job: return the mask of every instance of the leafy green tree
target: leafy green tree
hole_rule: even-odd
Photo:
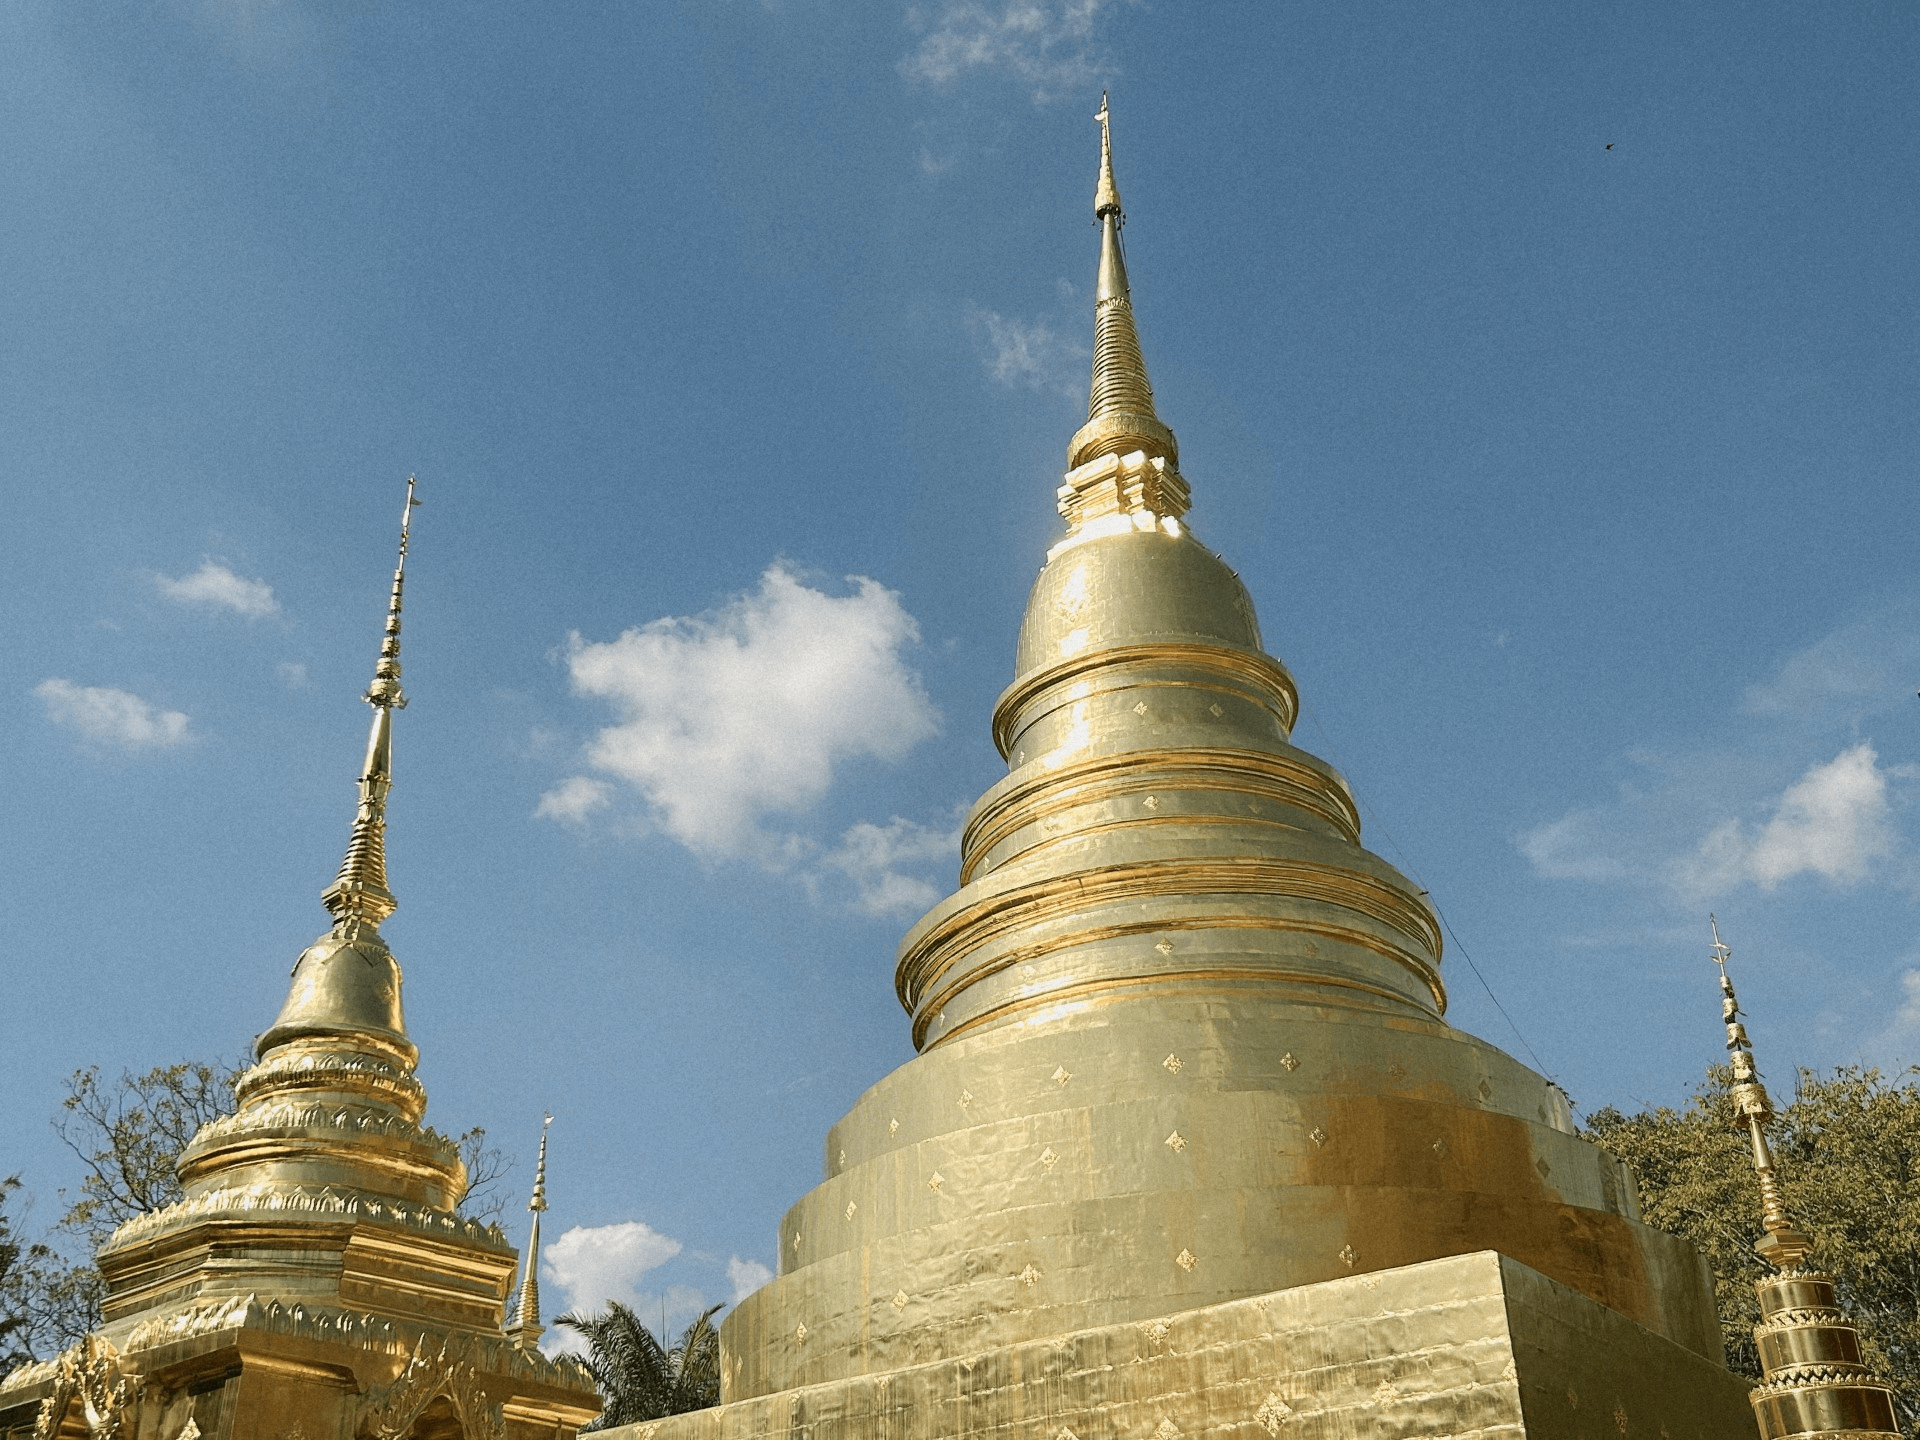
[[[1842,1303],[1859,1327],[1869,1360],[1892,1385],[1907,1435],[1920,1426],[1920,1066],[1889,1077],[1870,1067],[1842,1067],[1828,1076],[1799,1071],[1792,1102],[1783,1106],[1771,1136],[1789,1209],[1816,1244],[1811,1260],[1835,1278]],[[1730,1071],[1716,1065],[1684,1109],[1661,1107],[1630,1115],[1609,1107],[1589,1116],[1586,1134],[1636,1169],[1647,1222],[1693,1241],[1717,1276],[1716,1295],[1730,1367],[1748,1376],[1760,1374],[1751,1331],[1759,1316],[1753,1283],[1769,1272],[1751,1247],[1761,1233],[1759,1196],[1747,1143],[1728,1095]]]
[[[719,1338],[712,1319],[722,1306],[713,1306],[694,1320],[670,1348],[644,1326],[629,1308],[612,1300],[602,1314],[582,1316],[569,1312],[555,1321],[577,1331],[587,1340],[586,1366],[595,1379],[606,1407],[586,1429],[600,1429],[663,1417],[718,1405],[720,1393]]]
[[[124,1221],[162,1208],[182,1198],[183,1192],[174,1168],[179,1155],[201,1126],[234,1110],[234,1084],[245,1064],[187,1061],[103,1082],[98,1065],[75,1072],[67,1081],[67,1094],[53,1123],[57,1135],[83,1163],[80,1191],[59,1222],[60,1229],[85,1241],[88,1251],[96,1250]]]

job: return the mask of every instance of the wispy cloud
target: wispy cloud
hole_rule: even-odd
[[[1901,789],[1920,769],[1885,763],[1861,729],[1895,705],[1912,705],[1911,677],[1920,674],[1920,612],[1900,606],[1840,629],[1786,658],[1767,681],[1751,687],[1711,741],[1672,749],[1642,748],[1623,755],[1625,777],[1609,800],[1585,804],[1520,832],[1515,842],[1538,874],[1552,879],[1640,885],[1693,908],[1748,885],[1767,892],[1804,879],[1842,889],[1874,883],[1913,888],[1913,848],[1898,828]]]
[[[155,575],[155,584],[165,597],[179,604],[210,609],[225,609],[249,618],[261,618],[279,613],[280,608],[270,585],[263,580],[243,578],[226,566],[209,559],[195,572],[179,577]]]
[[[836,596],[806,585],[782,564],[764,573],[759,589],[702,616],[662,618],[602,644],[572,636],[567,663],[575,692],[608,701],[619,717],[587,746],[586,761],[599,776],[632,787],[664,830],[696,853],[711,858],[751,856],[776,864],[792,858],[796,841],[763,832],[763,817],[802,812],[828,793],[838,764],[860,756],[895,761],[938,729],[938,715],[903,653],[919,641],[918,627],[895,593],[865,577],[849,577],[853,593]],[[541,801],[540,814],[577,821],[612,797],[592,775],[570,777]]]
[[[914,915],[929,908],[945,891],[922,874],[906,873],[937,865],[948,868],[957,860],[960,832],[957,826],[945,829],[924,826],[896,816],[884,826],[859,821],[845,832],[838,846],[822,858],[821,867],[851,879],[856,889],[855,909],[874,916]]]
[[[733,1288],[732,1301],[737,1304],[749,1294],[771,1281],[773,1273],[769,1267],[757,1261],[745,1260],[736,1255],[730,1258],[727,1265],[728,1278]]]
[[[183,712],[163,709],[133,693],[115,688],[80,686],[63,678],[48,678],[32,692],[42,701],[50,722],[72,730],[90,740],[132,751],[171,747],[189,740],[189,717]]]
[[[945,88],[973,73],[996,72],[1010,76],[1027,88],[1035,104],[1044,104],[1074,92],[1085,93],[1117,73],[1117,66],[1097,35],[1102,16],[1114,8],[1110,0],[945,0],[940,4],[909,6],[906,24],[922,38],[900,64],[901,73],[910,79]]]
[[[1030,322],[976,306],[968,310],[967,326],[974,335],[985,342],[981,360],[990,379],[1009,388],[1028,388],[1080,398],[1087,388],[1087,367],[1091,351],[1064,339],[1044,317]]]
[[[586,776],[573,776],[542,796],[535,812],[536,817],[553,819],[574,824],[581,824],[592,814],[608,807],[611,803],[610,788],[606,783]]]

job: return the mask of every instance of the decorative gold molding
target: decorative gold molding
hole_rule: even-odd
[[[1357,929],[1342,935],[1405,967],[1431,991],[1437,1008],[1444,1014],[1445,994],[1438,968],[1442,937],[1432,913],[1421,901],[1363,873],[1300,861],[1262,858],[1215,857],[1170,859],[1109,866],[1095,872],[1050,877],[985,897],[948,915],[911,942],[896,968],[896,994],[914,1021],[914,1043],[922,1046],[932,1016],[953,994],[982,976],[973,970],[935,995],[934,988],[970,954],[1015,934],[1107,903],[1176,897],[1195,900],[1222,894],[1262,895],[1334,905],[1379,922],[1412,942],[1405,949],[1389,946]],[[1081,930],[1053,936],[995,958],[992,969],[1090,940],[1145,930],[1237,927],[1335,934],[1341,927],[1303,917],[1256,915],[1168,918]],[[1325,983],[1342,984],[1342,976],[1327,975]]]
[[[1025,718],[1024,712],[1047,690],[1097,672],[1116,677],[1138,667],[1178,665],[1219,674],[1241,682],[1271,703],[1285,730],[1290,732],[1298,713],[1298,692],[1290,675],[1279,661],[1261,652],[1182,641],[1127,645],[1092,649],[1017,679],[999,698],[994,709],[993,736],[1001,757],[1011,759],[1013,737]],[[1123,688],[1123,681],[1110,688]]]
[[[340,1187],[261,1183],[253,1186],[217,1188],[123,1223],[102,1248],[102,1254],[119,1251],[167,1230],[210,1219],[244,1220],[285,1214],[325,1216],[397,1225],[420,1232],[453,1237],[497,1251],[511,1251],[511,1243],[497,1224],[484,1224],[449,1211],[408,1203],[392,1197]]]
[[[53,1362],[54,1388],[41,1402],[33,1431],[34,1440],[56,1440],[75,1401],[79,1403],[91,1440],[133,1440],[132,1425],[144,1384],[142,1377],[122,1373],[119,1351],[102,1336],[89,1335]]]
[[[993,795],[970,817],[963,832],[961,884],[971,883],[985,854],[1022,829],[1078,807],[1137,793],[1195,791],[1231,793],[1305,811],[1329,822],[1354,846],[1360,843],[1360,817],[1352,797],[1335,773],[1287,756],[1235,748],[1156,748],[1100,757],[1065,766]],[[1259,823],[1265,816],[1220,814],[1160,817],[1194,822]],[[1123,823],[1143,823],[1146,817],[1133,817]]]

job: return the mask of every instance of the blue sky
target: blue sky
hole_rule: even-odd
[[[549,1303],[623,1296],[676,1314],[753,1282],[782,1208],[816,1180],[825,1126],[911,1050],[890,982],[897,935],[953,878],[956,816],[1001,771],[987,732],[1027,585],[1058,525],[1051,496],[1085,397],[1098,91],[1110,85],[1136,306],[1163,416],[1179,431],[1197,531],[1243,573],[1304,698],[1297,741],[1345,770],[1376,848],[1430,889],[1451,928],[1452,1019],[1541,1066],[1588,1108],[1679,1100],[1717,1049],[1706,912],[1718,911],[1766,1066],[1920,1059],[1920,589],[1914,566],[1920,13],[1899,4],[1175,4],[1168,0],[663,0],[645,5],[344,0],[10,0],[0,15],[0,458],[12,562],[2,570],[0,879],[7,914],[0,1173],[20,1171],[45,1222],[77,1175],[47,1127],[68,1071],[234,1053],[271,1019],[345,841],[403,477],[420,475],[390,852],[409,1019],[441,1129],[483,1124],[530,1168],[542,1110],[554,1110]]]

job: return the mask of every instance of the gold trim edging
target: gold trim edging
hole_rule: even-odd
[[[1283,726],[1290,733],[1298,712],[1298,693],[1290,674],[1276,659],[1263,653],[1224,646],[1160,642],[1090,650],[1016,680],[995,702],[992,736],[1003,759],[1010,758],[1016,718],[1046,690],[1090,672],[1127,669],[1154,663],[1185,664],[1197,669],[1212,670],[1243,681],[1273,700]]]

